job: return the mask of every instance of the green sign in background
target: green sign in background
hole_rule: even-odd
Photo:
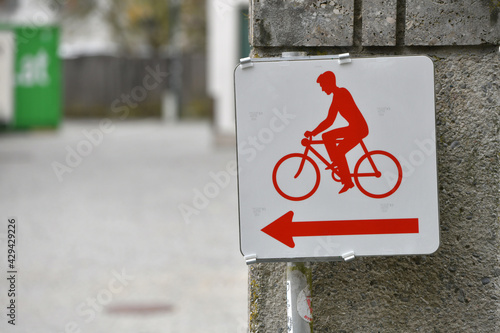
[[[62,99],[61,88],[61,62],[58,56],[59,28],[54,26],[45,26],[41,27],[31,26],[15,26],[0,28],[10,30],[15,33],[15,77],[14,100],[15,106],[13,128],[54,127],[58,126],[61,118]]]

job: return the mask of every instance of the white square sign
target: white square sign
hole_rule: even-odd
[[[423,56],[360,58],[345,63],[333,57],[257,59],[239,65],[235,71],[235,82],[240,232],[241,253],[251,261],[336,260],[361,256],[427,254],[436,251],[439,245],[439,233],[435,128],[434,72],[432,60]]]

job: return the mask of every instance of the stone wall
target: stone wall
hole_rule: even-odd
[[[314,332],[500,332],[500,243],[499,239],[500,139],[499,46],[500,40],[499,1],[443,0],[424,1],[408,0],[362,0],[306,1],[251,0],[251,39],[254,57],[278,56],[285,51],[305,51],[310,55],[350,52],[352,56],[423,54],[430,56],[435,65],[436,118],[440,211],[441,247],[435,254],[427,256],[383,257],[358,258],[351,262],[313,263],[313,292]],[[249,266],[249,284],[250,332],[286,332],[285,263],[267,263]]]

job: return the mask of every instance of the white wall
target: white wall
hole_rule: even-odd
[[[18,24],[40,26],[55,24],[57,21],[56,13],[52,10],[51,10],[49,5],[46,1],[34,0],[19,0],[14,12],[0,12],[0,19],[4,22]]]
[[[207,42],[208,48],[207,52],[208,62],[208,92],[214,100],[215,114],[215,124],[216,130],[219,135],[234,135],[235,131],[234,104],[234,87],[233,72],[239,61],[239,12],[242,7],[248,7],[248,0],[207,0],[207,34]]]
[[[12,120],[13,114],[14,71],[14,35],[12,32],[4,31],[0,31],[0,123],[8,124]]]

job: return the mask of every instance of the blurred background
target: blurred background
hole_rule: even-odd
[[[2,274],[7,274],[7,219],[16,218],[17,317],[15,326],[0,321],[1,332],[247,332],[247,268],[239,250],[234,132],[233,71],[239,59],[249,55],[247,0],[0,0],[0,249]],[[0,293],[0,303],[7,304],[9,300],[5,292]],[[0,291],[8,288],[6,279],[1,278]]]

